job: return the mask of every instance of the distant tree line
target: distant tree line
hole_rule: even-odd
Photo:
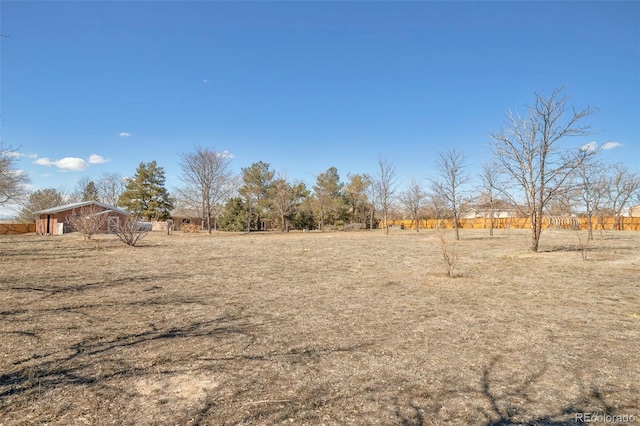
[[[640,177],[621,164],[606,164],[601,155],[602,149],[593,143],[571,148],[567,143],[571,138],[591,134],[590,125],[584,121],[597,112],[593,108],[574,109],[560,88],[547,97],[536,94],[533,103],[521,113],[508,111],[502,128],[491,134],[493,160],[483,166],[480,176],[470,176],[467,162],[467,154],[457,148],[439,151],[432,165],[432,172],[423,178],[413,178],[405,190],[398,187],[396,164],[378,154],[376,174],[347,173],[344,180],[335,166],[317,174],[311,187],[271,168],[270,164],[260,161],[242,168],[239,175],[234,174],[228,153],[197,145],[191,151],[178,154],[181,169],[180,186],[169,193],[165,186],[165,170],[154,161],[140,163],[132,179],[113,173],[104,174],[96,181],[82,179],[71,193],[50,188],[34,191],[25,197],[27,178],[15,170],[15,151],[4,146],[0,152],[0,203],[24,199],[21,218],[32,219],[32,212],[68,202],[96,200],[123,208],[145,221],[168,219],[175,208],[194,212],[207,231],[215,230],[252,232],[260,229],[266,221],[277,230],[377,228],[381,224],[385,229],[395,219],[408,218],[420,232],[419,222],[424,219],[453,219],[455,238],[459,239],[458,222],[471,207],[483,210],[492,218],[499,210],[509,209],[531,220],[530,248],[534,252],[538,250],[544,216],[562,216],[581,215],[587,218],[589,238],[593,238],[592,230],[605,217],[616,217],[616,228],[623,226],[620,219],[630,205],[640,202]]]

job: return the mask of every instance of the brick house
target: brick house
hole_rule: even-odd
[[[90,208],[95,210],[95,214],[108,214],[107,227],[104,232],[111,233],[118,224],[125,223],[128,219],[129,213],[119,208],[96,201],[84,201],[86,202],[73,203],[34,212],[38,217],[36,220],[36,234],[41,235],[58,235],[74,231],[68,222],[68,217],[84,208]]]

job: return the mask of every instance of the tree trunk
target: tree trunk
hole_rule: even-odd
[[[459,241],[460,237],[459,239],[458,219],[457,214],[454,213],[454,218],[453,220],[454,224],[453,224],[455,232],[455,237],[456,241]]]
[[[538,251],[540,235],[541,233],[542,217],[538,215],[538,211],[531,214],[531,240],[530,251],[537,253]]]
[[[592,219],[592,215],[588,213],[587,216],[587,223],[588,237],[588,241],[591,240],[593,240],[593,232]]]
[[[385,234],[388,235],[389,233],[389,227],[387,214],[385,211],[384,216]]]
[[[495,216],[493,205],[491,206],[490,217],[490,237],[493,237],[494,235],[494,214]]]
[[[373,224],[374,214],[374,210],[372,207],[370,214],[370,224],[369,229],[372,230],[373,230]]]

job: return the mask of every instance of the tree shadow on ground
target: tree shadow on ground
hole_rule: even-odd
[[[179,327],[155,328],[152,324],[150,329],[142,332],[125,334],[112,339],[104,340],[94,336],[50,353],[36,354],[26,359],[15,360],[0,376],[0,407],[4,398],[10,395],[21,394],[35,389],[62,386],[96,384],[117,376],[124,377],[142,376],[150,372],[145,368],[131,365],[128,360],[119,358],[103,359],[100,355],[113,352],[123,348],[131,347],[159,340],[169,340],[177,338],[204,337],[214,337],[228,335],[249,333],[250,326],[245,318],[233,317],[222,317],[208,321],[196,322]],[[108,361],[109,367],[104,372],[102,368],[95,369]]]
[[[190,424],[199,425],[222,423],[221,418],[231,424],[324,424],[357,423],[366,424],[373,420],[388,419],[381,421],[406,426],[418,426],[443,423],[450,424],[476,424],[486,426],[574,426],[581,424],[578,414],[587,413],[614,415],[616,411],[596,388],[586,389],[581,397],[558,410],[541,415],[531,415],[527,413],[539,413],[540,401],[531,398],[531,387],[549,372],[544,365],[520,383],[509,383],[509,390],[499,394],[492,388],[506,385],[497,380],[492,383],[492,372],[498,368],[496,357],[483,371],[479,388],[469,387],[450,392],[454,394],[463,393],[472,400],[480,402],[475,408],[479,417],[466,420],[438,418],[438,409],[446,406],[446,395],[424,395],[425,389],[404,390],[407,393],[389,392],[389,388],[396,389],[402,385],[401,381],[385,381],[384,385],[363,386],[355,393],[348,394],[337,392],[331,382],[319,382],[299,390],[292,396],[282,399],[282,394],[274,393],[272,398],[265,399],[255,398],[259,394],[252,393],[249,381],[232,382],[233,393],[222,397],[219,393],[209,394],[194,411],[186,415]],[[353,417],[345,411],[354,400],[374,399],[379,403]],[[272,356],[302,356],[304,352],[290,351]],[[315,348],[316,355],[328,355],[334,350]],[[335,349],[339,351],[352,352],[363,348],[355,346]],[[270,356],[251,357],[252,360],[268,361]],[[326,412],[335,417],[323,417]],[[521,404],[512,404],[517,399]],[[232,417],[241,412],[246,414]],[[488,409],[479,409],[481,405]]]
[[[583,384],[581,394],[573,400],[567,402],[563,407],[544,414],[530,415],[541,402],[531,398],[531,388],[542,380],[547,371],[547,366],[543,364],[534,372],[518,383],[508,383],[506,392],[504,384],[497,380],[492,380],[492,375],[498,368],[499,357],[495,357],[483,370],[481,380],[481,390],[473,387],[463,387],[439,396],[444,400],[447,394],[463,394],[480,401],[487,402],[488,409],[481,409],[482,416],[487,420],[478,423],[469,419],[468,424],[481,424],[485,426],[572,426],[584,424],[584,419],[586,414],[598,416],[613,416],[621,414],[620,410],[625,410],[625,407],[615,407],[609,402],[600,388],[594,385],[588,386]],[[394,415],[400,425],[407,426],[420,426],[434,423],[432,415],[444,406],[442,401],[435,400],[421,404],[415,402],[416,395],[412,395],[404,404],[400,402],[401,398],[397,396],[394,401],[395,409]],[[503,393],[496,392],[493,387],[503,387]],[[626,407],[631,413],[634,407]]]
[[[562,408],[546,415],[532,417],[526,415],[527,405],[516,405],[507,401],[512,400],[525,401],[531,405],[535,405],[536,401],[531,400],[529,390],[535,383],[539,381],[546,372],[546,365],[544,365],[520,384],[512,384],[511,390],[500,397],[493,391],[490,376],[497,366],[500,357],[495,357],[483,371],[482,380],[482,395],[489,403],[491,408],[490,419],[484,426],[569,426],[583,424],[579,417],[584,413],[594,413],[608,415],[615,415],[615,408],[606,401],[601,391],[596,386],[589,389],[582,389],[582,395]]]
[[[184,280],[184,275],[178,274],[163,274],[154,275],[148,274],[141,276],[129,276],[121,278],[103,280],[91,282],[84,282],[80,284],[62,285],[14,285],[6,288],[6,291],[17,292],[22,292],[40,294],[44,297],[59,296],[68,293],[73,294],[77,294],[81,292],[96,291],[123,286],[127,286],[130,289],[132,285],[144,283],[146,287],[141,290],[149,291],[151,283],[162,282],[168,280]],[[9,284],[13,281],[7,280],[3,280],[4,284]],[[14,282],[20,282],[17,278]],[[155,287],[156,290],[162,287]]]

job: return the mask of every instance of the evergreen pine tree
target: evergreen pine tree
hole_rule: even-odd
[[[129,180],[124,191],[119,200],[119,205],[142,219],[147,221],[156,220],[164,220],[169,218],[169,212],[172,208],[172,203],[170,199],[169,194],[164,185],[165,181],[164,168],[157,166],[156,160],[149,163],[141,162],[136,171],[135,177]]]
[[[269,190],[273,182],[275,172],[269,169],[270,165],[261,161],[246,168],[242,168],[242,174],[243,186],[239,189],[239,193],[248,207],[247,226],[247,233],[253,229],[257,229],[260,225],[260,219],[264,216],[266,209],[270,203],[268,196]]]
[[[37,211],[56,207],[65,204],[65,195],[60,191],[53,188],[44,188],[46,189],[37,190],[30,194],[26,203],[19,213],[19,219],[26,221],[31,221],[38,217],[33,215],[33,211]]]
[[[97,187],[93,181],[89,181],[85,187],[84,187],[82,195],[82,200],[80,201],[98,201],[99,199]]]

